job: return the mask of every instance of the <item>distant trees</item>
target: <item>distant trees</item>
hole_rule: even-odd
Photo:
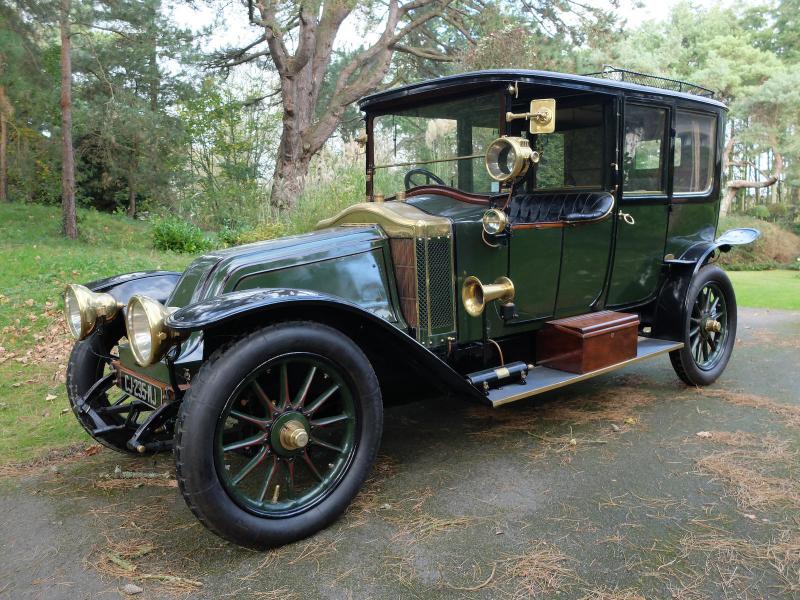
[[[731,107],[724,156],[726,187],[723,196],[722,213],[728,213],[738,196],[744,203],[743,192],[776,189],[779,182],[800,185],[800,144],[797,140],[797,124],[800,120],[800,97],[798,93],[800,58],[797,12],[800,8],[800,0],[783,0],[772,5],[751,7],[746,10],[714,8],[700,9],[684,2],[676,5],[667,22],[649,22],[621,37],[616,44],[597,51],[593,54],[594,61],[688,80],[716,90],[719,98]]]
[[[213,58],[212,64],[225,70],[255,60],[277,75],[283,115],[281,136],[272,179],[271,203],[280,210],[291,210],[302,193],[311,160],[318,153],[340,124],[348,108],[361,97],[385,85],[387,77],[397,65],[393,61],[395,56],[408,57],[412,65],[456,62],[461,48],[477,44],[481,36],[503,19],[513,19],[527,26],[526,35],[532,38],[567,37],[585,27],[587,21],[593,24],[610,20],[609,14],[571,0],[543,0],[497,3],[484,0],[391,0],[387,3],[377,2],[356,3],[339,0],[326,0],[321,2],[248,0],[248,20],[261,31],[245,44],[225,51]],[[337,63],[335,48],[343,23],[352,15],[358,15],[365,43]],[[571,19],[564,15],[574,12]]]
[[[726,182],[724,206],[742,210],[767,198],[800,201],[800,95],[799,0],[767,0],[767,5],[742,9],[698,9],[686,3],[677,5],[667,21],[647,23],[625,32],[617,25],[614,1],[603,8],[577,0],[394,0],[359,2],[340,0],[242,0],[239,5],[217,4],[254,32],[252,37],[236,46],[204,54],[202,37],[176,25],[164,0],[8,0],[0,5],[0,199],[63,204],[65,233],[75,235],[74,205],[136,215],[149,210],[178,210],[206,227],[235,227],[297,208],[312,163],[325,147],[342,147],[331,138],[352,139],[364,124],[355,104],[359,97],[381,88],[465,70],[510,67],[589,72],[608,64],[690,80],[715,89],[731,108],[725,151]]]

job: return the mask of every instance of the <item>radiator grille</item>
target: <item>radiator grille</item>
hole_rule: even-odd
[[[415,248],[417,271],[418,311],[418,341],[429,345],[437,344],[454,331],[455,325],[453,269],[451,237],[436,237],[434,238],[417,238]]]

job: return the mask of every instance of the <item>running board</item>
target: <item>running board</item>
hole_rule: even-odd
[[[529,371],[525,383],[512,383],[496,389],[491,389],[485,397],[491,406],[496,407],[562,387],[598,376],[627,366],[638,362],[680,349],[685,345],[681,342],[639,337],[636,357],[593,371],[581,374],[571,373],[542,366],[538,366]]]

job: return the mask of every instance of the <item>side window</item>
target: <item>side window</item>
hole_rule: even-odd
[[[536,136],[534,146],[542,156],[536,170],[536,189],[592,188],[603,189],[603,153],[604,147],[603,104],[592,103],[578,106],[556,108],[556,129],[555,133]]]
[[[667,110],[663,108],[627,105],[625,111],[624,159],[623,167],[624,193],[630,195],[657,194],[666,192],[665,180],[666,134]]]
[[[686,193],[701,193],[710,191],[713,181],[715,155],[714,151],[716,135],[716,116],[705,115],[681,110],[677,111],[674,165],[673,193],[677,194]]]

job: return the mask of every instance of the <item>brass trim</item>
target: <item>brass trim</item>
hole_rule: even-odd
[[[619,363],[593,371],[575,376],[560,382],[511,395],[495,402],[491,402],[492,407],[496,407],[537,395],[563,387],[623,368],[629,365],[674,351],[684,347],[684,342],[675,342],[675,343],[662,349],[640,356],[635,357]]]
[[[296,450],[305,447],[309,441],[309,437],[308,433],[300,421],[292,420],[286,423],[281,429],[279,435],[281,444],[285,450]]]
[[[395,163],[389,163],[373,166],[373,169],[384,169],[393,167],[408,166],[454,162],[460,160],[468,160],[480,158],[483,158],[483,154],[476,154],[474,155],[464,155],[440,159],[435,159],[420,161],[415,161]]]
[[[94,292],[82,285],[70,284],[65,287],[64,298],[64,317],[71,334],[77,340],[85,339],[95,328],[100,319],[110,321],[114,319],[123,305],[108,293],[100,293]],[[73,301],[80,317],[80,326],[78,330],[74,329],[70,316],[70,308]]]
[[[156,300],[144,295],[135,294],[129,300],[126,311],[126,333],[131,351],[137,364],[144,366],[154,364],[162,358],[168,349],[172,346],[181,338],[182,334],[168,328],[165,323],[166,318],[178,309],[175,307],[166,307]],[[151,351],[149,355],[143,355],[136,343],[136,337],[133,331],[133,320],[137,304],[144,312],[150,339]]]
[[[462,302],[465,309],[468,314],[473,317],[477,317],[482,314],[487,303],[496,300],[506,303],[513,300],[515,295],[515,290],[513,282],[509,278],[502,276],[497,278],[493,284],[484,285],[476,276],[468,276],[462,285]]]
[[[530,133],[535,134],[542,134],[553,133],[555,130],[555,125],[556,103],[555,99],[535,99],[530,102],[529,112],[521,113],[506,112],[506,122],[510,122],[514,120],[525,119],[530,121]]]
[[[539,153],[531,149],[528,140],[521,137],[503,136],[491,142],[487,147],[484,159],[484,165],[489,176],[494,180],[502,183],[524,175],[532,163],[538,163],[540,157]],[[509,173],[504,173],[499,167],[499,157],[504,146],[509,146],[513,149],[515,158],[514,163]]]
[[[451,236],[451,221],[446,218],[428,214],[410,204],[399,202],[386,202],[384,203],[362,203],[353,205],[345,209],[335,216],[321,221],[317,224],[316,229],[320,229],[345,225],[379,225],[389,237],[398,238],[430,237],[439,236]]]

